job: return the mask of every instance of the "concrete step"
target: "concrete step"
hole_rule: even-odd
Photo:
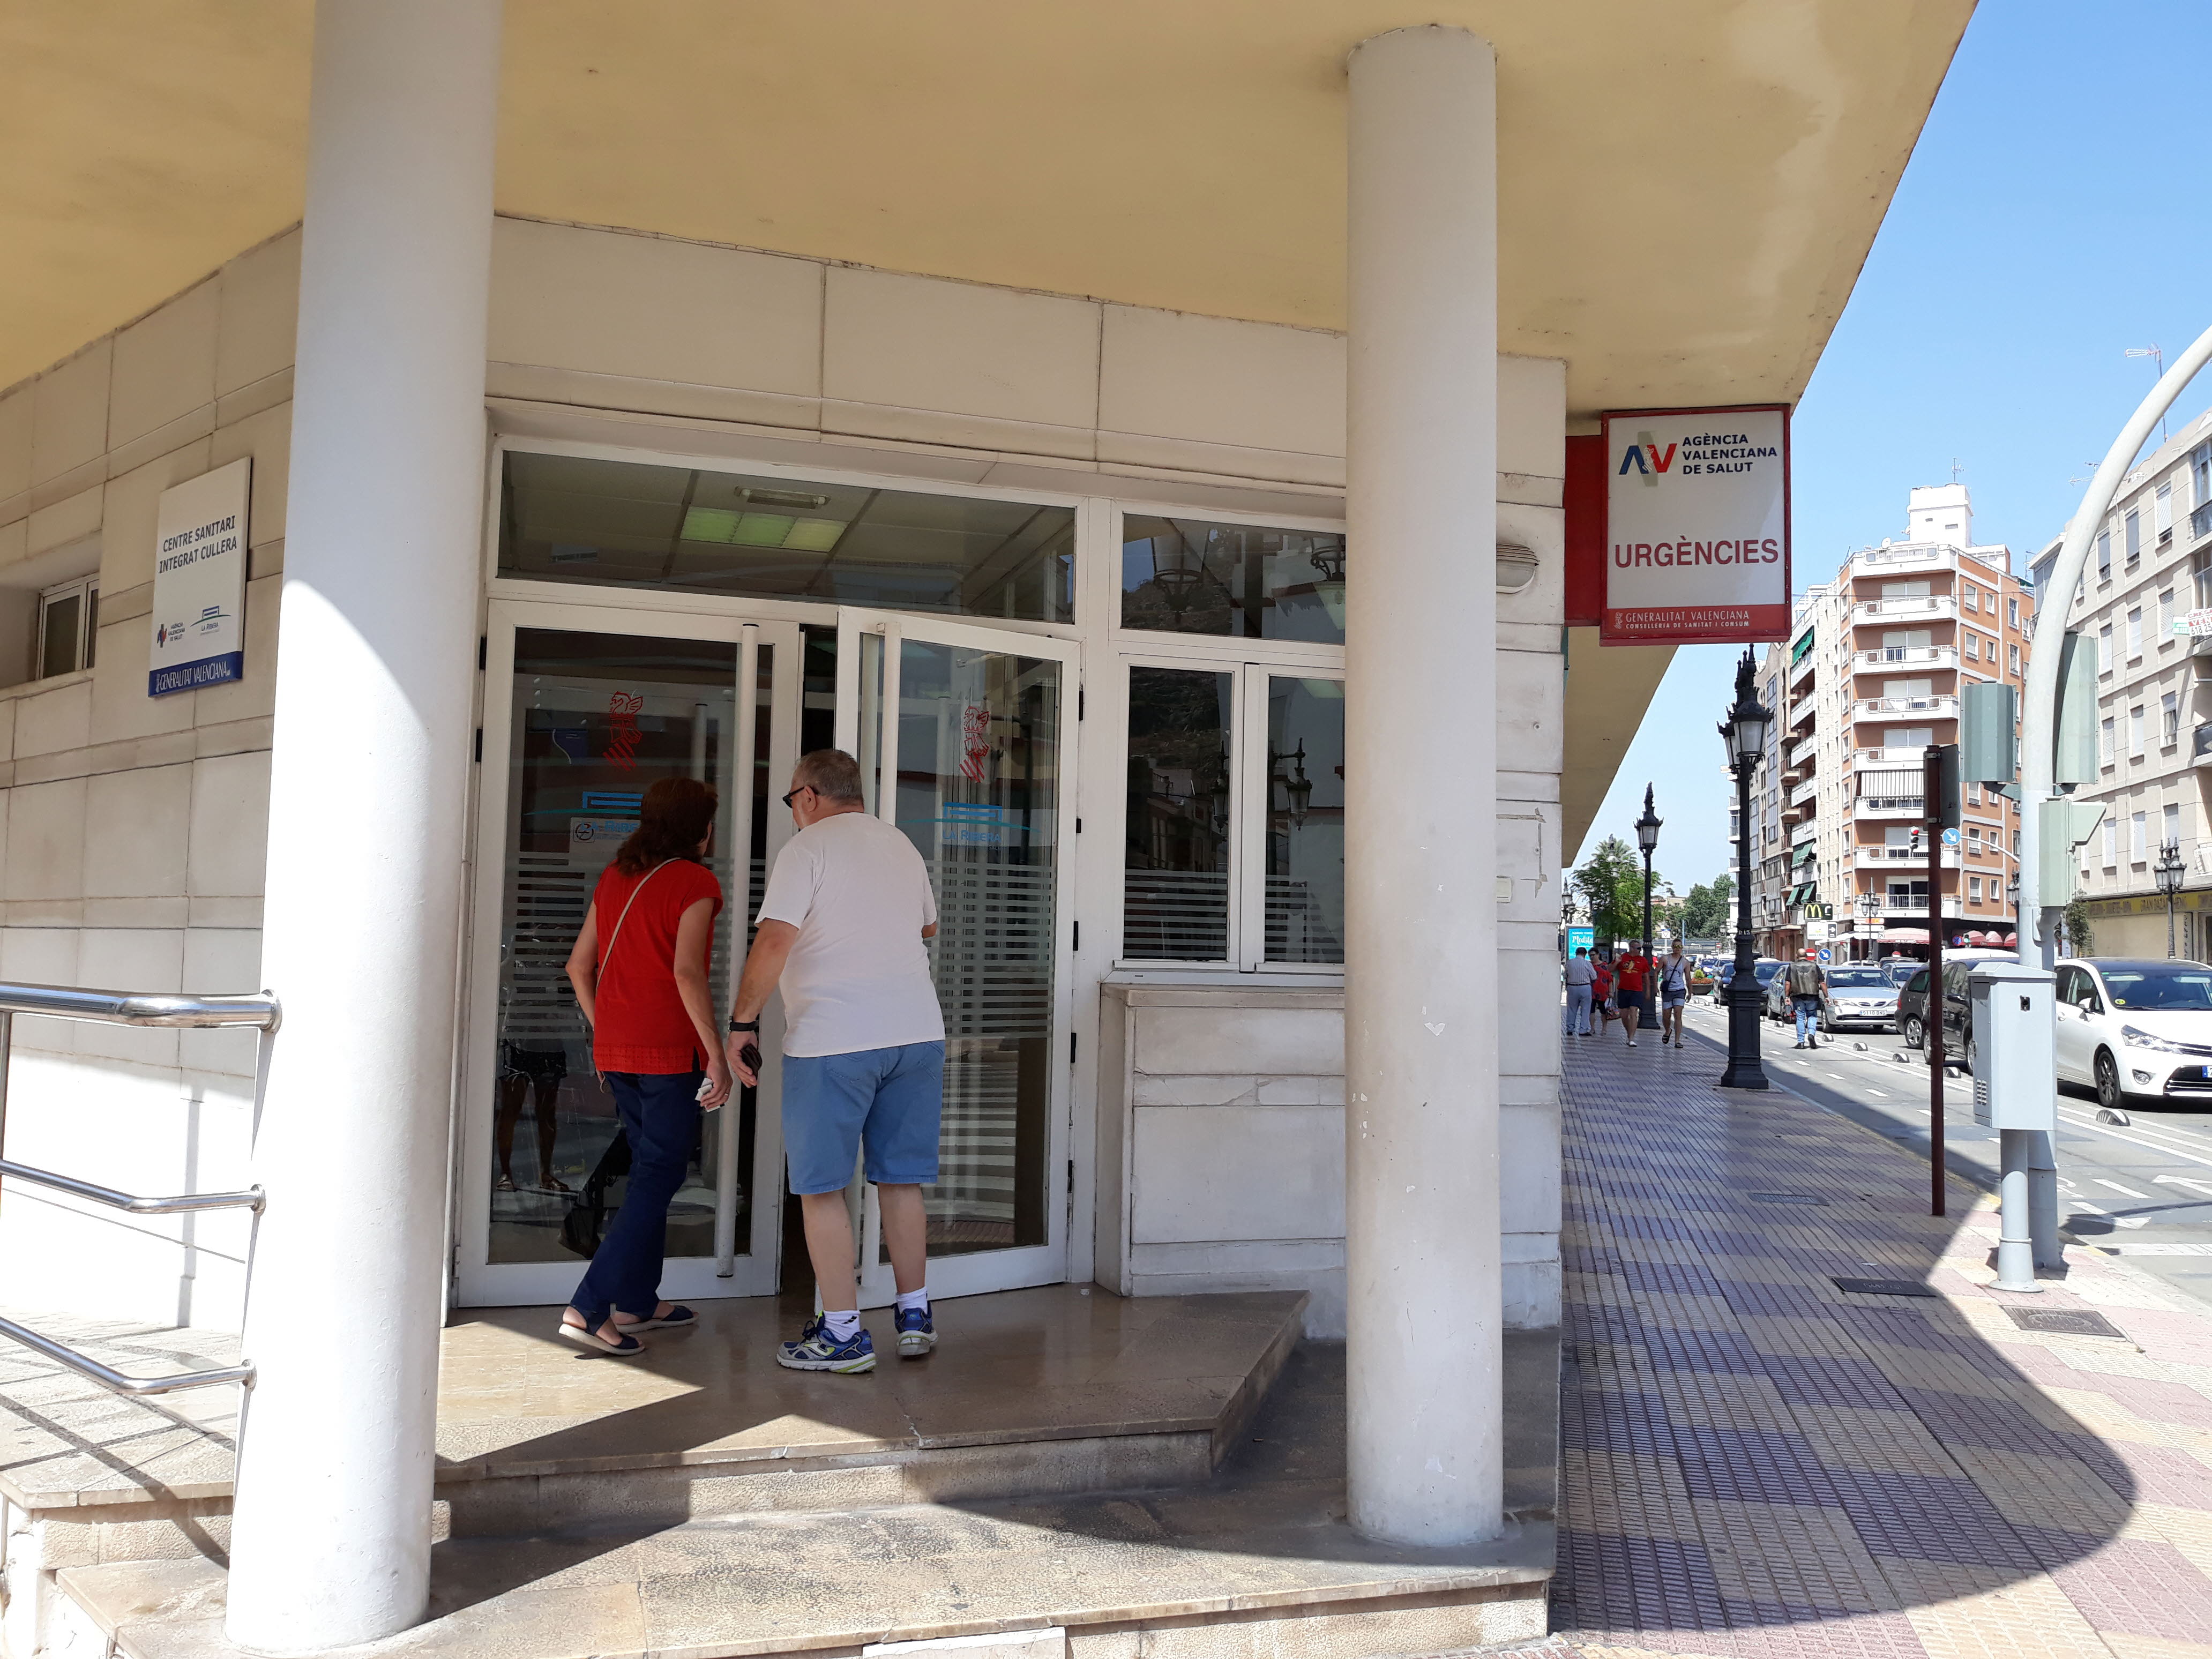
[[[1401,1549],[1358,1538],[1344,1521],[1341,1350],[1304,1348],[1219,1475],[1196,1487],[1047,1499],[944,1501],[847,1512],[757,1514],[690,1522],[656,1530],[570,1530],[523,1538],[449,1538],[434,1552],[432,1620],[412,1632],[356,1654],[449,1659],[499,1652],[561,1659],[865,1653],[885,1643],[959,1643],[961,1658],[1075,1659],[1341,1659],[1341,1656],[1427,1655],[1540,1638],[1553,1559],[1556,1346],[1547,1333],[1514,1338],[1509,1368],[1509,1528],[1501,1539],[1449,1551]],[[71,1567],[58,1577],[67,1606],[56,1638],[135,1659],[231,1659],[222,1632],[224,1574],[211,1560]]]
[[[660,1334],[647,1358],[624,1362],[585,1352],[553,1334],[556,1309],[510,1309],[467,1315],[445,1334],[434,1525],[439,1540],[514,1537],[608,1528],[653,1528],[727,1516],[861,1511],[877,1508],[1164,1488],[1205,1482],[1245,1427],[1301,1336],[1303,1292],[1135,1299],[1066,1285],[946,1301],[939,1310],[943,1346],[927,1361],[899,1362],[885,1314],[867,1316],[884,1358],[873,1375],[849,1378],[784,1371],[774,1364],[775,1345],[804,1315],[769,1300],[702,1304],[697,1328]],[[0,1650],[18,1659],[43,1645],[58,1571],[135,1562],[222,1559],[228,1542],[233,1454],[230,1390],[155,1402],[118,1399],[21,1350],[0,1349],[0,1502],[5,1503],[7,1601]],[[129,1370],[152,1371],[225,1357],[228,1343],[201,1333],[74,1330],[64,1338]]]

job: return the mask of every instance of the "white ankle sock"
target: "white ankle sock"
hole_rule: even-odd
[[[860,1317],[857,1310],[826,1311],[823,1316],[826,1331],[832,1340],[841,1343],[851,1339],[860,1328]]]
[[[902,1310],[919,1310],[927,1311],[930,1305],[929,1293],[926,1286],[913,1291],[900,1293],[896,1297],[896,1307]]]

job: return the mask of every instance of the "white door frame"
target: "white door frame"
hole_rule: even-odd
[[[1054,826],[1053,975],[1046,1178],[1046,1243],[936,1258],[929,1265],[930,1289],[934,1296],[958,1296],[1061,1282],[1068,1277],[1072,1191],[1054,1177],[1071,1162],[1073,1060],[1063,1060],[1074,1025],[1073,933],[1077,858],[1073,823],[1078,801],[1076,728],[1083,662],[1079,641],[1041,635],[1011,636],[1007,631],[920,613],[838,608],[836,744],[860,759],[864,783],[878,779],[881,739],[896,743],[901,643],[906,639],[1055,661],[1063,666],[1056,744],[1060,768]],[[890,1270],[882,1260],[880,1220],[872,1188],[863,1187],[857,1209],[861,1306],[886,1306],[896,1293]],[[862,639],[879,640],[883,663],[880,690],[863,684]],[[885,790],[878,781],[870,797],[872,810],[887,822],[895,817],[896,784]]]
[[[734,602],[708,613],[659,608],[646,598],[580,588],[526,599],[492,598],[486,628],[484,708],[475,842],[477,878],[471,911],[469,995],[459,1074],[462,1085],[456,1304],[462,1306],[558,1304],[566,1302],[585,1267],[582,1260],[493,1264],[488,1259],[498,1032],[501,934],[507,874],[515,632],[521,628],[733,643],[738,649],[732,741],[740,788],[728,817],[738,836],[750,832],[750,780],[744,763],[753,757],[753,696],[759,644],[775,647],[769,762],[770,778],[787,777],[797,758],[803,672],[799,624]],[[780,1103],[781,1007],[776,1004],[764,1015],[762,1046],[766,1059],[757,1102],[753,1198],[748,1254],[735,1253],[733,1198],[738,1119],[733,1102],[708,1127],[721,1136],[715,1238],[717,1255],[670,1259],[662,1282],[665,1295],[696,1299],[774,1293],[779,1283],[783,1188]],[[720,925],[733,974],[744,952],[747,866],[756,850],[770,863],[792,830],[787,816],[770,808],[766,849],[731,848],[732,886]]]

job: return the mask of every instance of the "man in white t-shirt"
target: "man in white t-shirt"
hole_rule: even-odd
[[[786,800],[799,831],[781,849],[769,878],[729,1024],[729,1062],[742,1083],[757,1082],[759,1014],[781,982],[786,1012],[781,1107],[791,1191],[799,1197],[822,1308],[797,1341],[781,1345],[778,1363],[791,1369],[856,1373],[874,1369],[873,1341],[858,1318],[854,1243],[844,1194],[858,1156],[878,1193],[883,1232],[899,1291],[895,1316],[902,1358],[926,1357],[936,1341],[926,1282],[926,1217],[921,1188],[937,1180],[945,1033],[924,941],[937,933],[936,903],[924,860],[903,832],[865,811],[858,763],[843,751],[824,749],[801,757]]]

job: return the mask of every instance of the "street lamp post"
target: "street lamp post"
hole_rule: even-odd
[[[1881,902],[1880,896],[1870,890],[1859,892],[1855,896],[1854,903],[1857,916],[1862,923],[1869,925],[1881,916]],[[1879,939],[1870,939],[1864,941],[1867,947],[1862,960],[1879,959]]]
[[[2008,880],[2006,890],[2008,905],[2013,914],[2014,924],[2013,931],[2016,944],[2021,925],[2020,908],[2021,884],[2016,869]]]
[[[1760,1060],[1759,994],[1753,949],[1751,799],[1753,777],[1765,753],[1774,715],[1756,700],[1753,684],[1755,669],[1752,654],[1747,649],[1737,666],[1735,703],[1718,727],[1735,781],[1738,800],[1738,904],[1734,968],[1729,987],[1729,1054],[1719,1086],[1764,1091],[1770,1086]]]
[[[2182,884],[2185,866],[2179,853],[2178,842],[2169,840],[2162,848],[2154,872],[2159,890],[2166,898],[2167,928],[2167,952],[2169,960],[2176,956],[2175,926],[2175,898]]]
[[[1653,858],[1662,823],[1654,811],[1653,787],[1648,782],[1643,815],[1634,825],[1643,860],[1642,953],[1649,959],[1653,954],[1653,919],[1652,908]],[[1659,1030],[1660,1023],[1654,1012],[1656,988],[1651,975],[1647,974],[1647,988],[1638,1025],[1638,1030]]]

